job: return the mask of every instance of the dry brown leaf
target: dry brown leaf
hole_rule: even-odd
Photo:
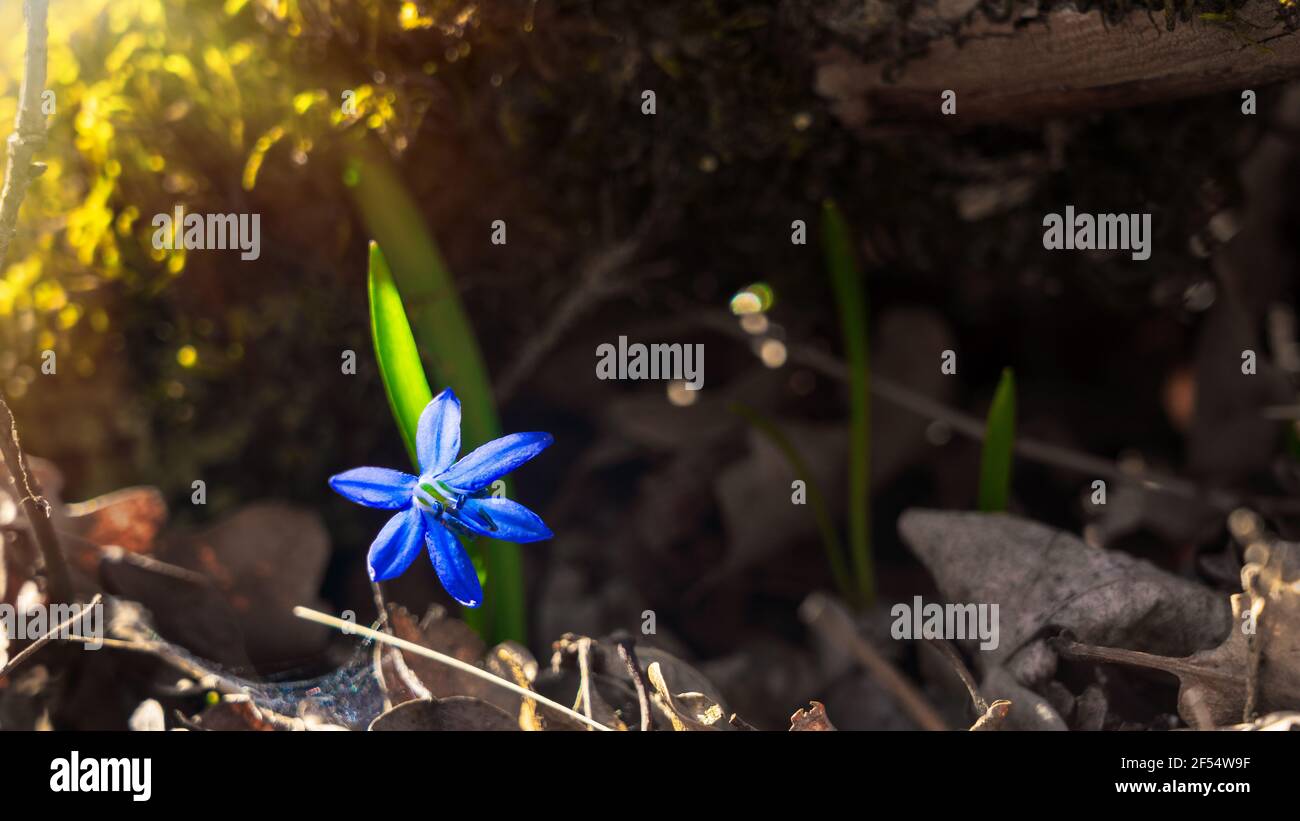
[[[1180,679],[1178,706],[1181,717],[1192,727],[1205,728],[1251,721],[1259,711],[1280,711],[1300,707],[1300,544],[1284,542],[1256,543],[1249,547],[1241,574],[1244,593],[1231,596],[1234,626],[1220,646],[1180,659],[1114,648],[1097,647],[1071,642],[1057,643],[1067,655],[1081,659],[1139,666],[1171,673]]]
[[[443,699],[415,700],[397,706],[374,719],[369,726],[370,731],[464,731],[468,730],[487,731],[515,731],[519,729],[516,720],[504,711],[484,701],[470,697],[454,696]]]
[[[384,687],[397,699],[405,692],[421,699],[466,696],[486,702],[517,718],[519,730],[585,729],[570,718],[510,691],[426,657],[394,650],[385,653],[382,666]],[[389,604],[389,621],[393,635],[482,668],[533,692],[539,664],[526,648],[514,642],[501,643],[485,653],[483,642],[465,622],[446,617],[443,608],[433,606],[418,624],[408,610],[398,605]]]
[[[485,646],[477,634],[462,621],[446,617],[442,608],[431,608],[419,622],[405,607],[389,603],[388,608],[389,624],[395,636],[470,664],[478,664],[483,657]],[[406,669],[413,674],[419,685],[434,699],[458,695],[482,697],[487,686],[482,680],[432,659],[414,654],[398,652]]]
[[[96,497],[84,502],[67,505],[63,510],[69,519],[67,529],[78,538],[65,540],[64,546],[72,560],[86,572],[93,572],[98,561],[98,549],[108,546],[115,546],[134,554],[148,554],[153,552],[156,538],[166,521],[168,513],[163,496],[157,488],[144,486],[126,488]]]
[[[1110,646],[1124,645],[1163,655],[1185,655],[1218,645],[1233,627],[1224,596],[1126,554],[1090,546],[1072,534],[1012,515],[910,509],[902,514],[898,527],[903,539],[929,569],[946,602],[999,604],[999,645],[974,654],[977,663],[986,674],[994,667],[1003,667],[1026,685],[1052,660],[1040,643],[1040,636],[1067,631],[1085,643]]]
[[[1283,731],[1300,732],[1300,712],[1278,712],[1262,716],[1253,722],[1234,725],[1223,729],[1242,731]]]
[[[529,651],[518,643],[508,641],[497,645],[486,656],[485,665],[488,670],[496,675],[530,691],[535,691],[534,685],[538,671],[538,664]],[[537,701],[520,697],[501,689],[502,694],[510,697],[513,702],[518,704],[517,712],[520,729],[530,731],[545,731],[553,723],[564,729],[583,729],[565,715],[557,715],[553,709],[541,710]]]
[[[837,729],[833,725],[828,718],[824,704],[813,700],[809,709],[800,708],[790,717],[790,731],[833,731]]]
[[[1011,709],[1013,702],[1006,700],[997,700],[990,704],[986,712],[970,727],[970,731],[991,731],[1000,729]]]
[[[141,555],[110,546],[99,554],[99,577],[105,591],[120,599],[137,602],[151,614],[150,624],[162,637],[183,647],[192,654],[228,667],[244,669],[253,665],[245,649],[245,639],[236,614],[223,594],[203,575]]]
[[[691,731],[718,730],[728,726],[724,721],[724,713],[721,707],[706,696],[697,692],[688,692],[673,696],[664,678],[660,663],[656,661],[649,664],[646,672],[650,683],[655,692],[653,698],[661,710],[666,715],[676,731]]]
[[[160,559],[208,576],[238,614],[250,657],[257,665],[273,665],[318,654],[329,640],[329,628],[293,616],[292,607],[300,605],[326,610],[318,595],[330,553],[329,537],[318,514],[284,504],[260,503],[243,507],[202,532],[169,539]]]

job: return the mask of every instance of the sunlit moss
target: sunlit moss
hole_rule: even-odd
[[[4,349],[20,358],[29,354],[39,335],[103,334],[111,330],[107,312],[95,305],[97,290],[113,281],[156,294],[188,266],[184,252],[153,249],[149,219],[181,202],[198,211],[229,211],[226,170],[232,167],[245,190],[253,190],[269,162],[304,166],[315,151],[337,156],[346,143],[369,131],[393,150],[404,150],[428,106],[396,91],[400,75],[375,70],[355,89],[356,113],[343,116],[334,75],[308,66],[330,67],[303,43],[337,42],[338,31],[356,32],[360,21],[375,22],[380,42],[425,36],[422,31],[406,34],[399,16],[458,40],[477,22],[477,3],[455,0],[409,3],[414,12],[388,0],[365,0],[326,6],[321,14],[304,15],[300,0],[226,0],[216,4],[183,0],[77,0],[74,12],[50,15],[47,84],[57,104],[48,119],[49,138],[42,157],[48,171],[32,184],[9,256],[10,266],[0,274],[0,336]],[[14,25],[0,39],[0,85],[16,89],[25,45],[22,25]],[[0,122],[14,122],[17,94],[0,94]],[[450,44],[459,58],[469,54],[469,42]],[[0,363],[0,379],[7,379],[14,366]],[[113,331],[131,326],[114,315]],[[287,138],[291,149],[278,153],[274,147]],[[438,64],[423,56],[431,73]]]

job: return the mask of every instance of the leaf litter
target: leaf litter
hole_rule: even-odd
[[[399,604],[387,604],[385,629],[408,642],[454,657],[540,697],[534,700],[417,654],[383,644],[334,637],[293,617],[291,607],[315,600],[329,538],[312,515],[284,505],[257,505],[237,511],[208,529],[168,529],[161,497],[151,488],[130,488],[74,506],[52,501],[52,513],[69,545],[79,589],[106,593],[109,654],[83,662],[91,680],[52,703],[44,664],[17,670],[0,694],[0,720],[7,726],[43,726],[53,710],[109,709],[105,725],[150,732],[165,729],[271,731],[370,729],[583,731],[582,716],[614,730],[734,731],[752,729],[708,676],[676,655],[621,634],[599,638],[567,633],[554,642],[545,666],[517,642],[487,647],[473,630],[435,604],[420,619]],[[1016,516],[912,510],[900,517],[899,530],[948,601],[1001,603],[1001,633],[998,648],[974,653],[971,645],[938,653],[943,662],[922,664],[918,686],[907,674],[885,697],[897,704],[937,698],[941,678],[960,680],[968,697],[964,711],[945,704],[944,724],[983,732],[1008,727],[1103,729],[1119,726],[1176,726],[1158,719],[1135,725],[1111,706],[1119,670],[1167,673],[1180,682],[1175,706],[1182,725],[1274,731],[1300,724],[1300,545],[1253,532],[1244,542],[1240,592],[1230,596],[1116,550],[1094,547],[1075,536]],[[818,604],[848,625],[848,633],[820,645],[823,674],[808,679],[809,702],[789,716],[790,731],[834,731],[830,708],[814,694],[837,676],[891,681],[888,670],[904,662],[891,654],[861,673],[847,648],[873,634],[872,615],[855,615],[825,595]],[[5,596],[34,589],[38,561],[20,534],[4,550]],[[333,666],[305,678],[259,673],[258,659],[322,656],[336,658]],[[104,699],[103,682],[123,677],[139,700]],[[249,636],[251,626],[267,623],[291,628],[277,637]],[[286,576],[295,581],[274,592],[271,580]],[[1078,670],[1091,670],[1091,680],[1079,687]],[[543,697],[569,705],[565,711],[549,707]],[[963,651],[974,661],[974,674],[964,666]],[[12,515],[3,527],[22,531]]]

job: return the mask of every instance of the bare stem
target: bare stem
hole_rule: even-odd
[[[76,607],[73,615],[58,625],[51,627],[49,631],[37,639],[0,668],[0,679],[8,676],[11,672],[53,639],[66,632],[74,624],[83,618],[87,612],[96,607],[101,605],[102,595],[97,593],[85,607]]]
[[[945,721],[919,690],[887,659],[859,635],[851,619],[830,596],[820,593],[814,593],[807,597],[799,609],[801,619],[828,640],[849,651],[864,669],[894,697],[906,713],[924,730],[941,731],[949,729]]]
[[[29,467],[21,448],[15,419],[5,400],[0,395],[0,428],[8,427],[9,436],[0,435],[0,451],[23,510],[31,526],[34,538],[43,556],[50,600],[54,602],[72,602],[72,588],[66,564],[50,517],[48,501],[34,492]]]
[[[15,235],[18,215],[29,185],[45,168],[32,160],[45,143],[46,125],[40,102],[45,87],[47,55],[47,0],[26,0],[24,7],[27,29],[25,65],[14,131],[8,139],[4,183],[0,196],[0,272],[4,267],[11,241]],[[30,472],[21,450],[15,421],[7,404],[0,397],[0,426],[7,422],[10,436],[0,435],[0,449],[38,545],[44,556],[50,599],[61,602],[71,601],[71,587],[65,563],[49,518],[48,505],[33,492]]]
[[[13,134],[9,138],[3,190],[0,193],[0,270],[4,267],[10,243],[15,235],[18,214],[30,182],[42,173],[45,168],[33,162],[36,152],[44,146],[46,134],[45,118],[41,111],[41,99],[46,79],[47,47],[47,0],[26,0],[24,8],[27,25],[27,45],[23,80]]]

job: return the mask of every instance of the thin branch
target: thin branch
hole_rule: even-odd
[[[929,646],[945,659],[966,688],[971,699],[976,715],[987,715],[990,705],[982,695],[975,680],[958,653],[951,643],[944,639],[926,639],[925,644]]]
[[[839,604],[825,594],[813,593],[799,607],[799,615],[804,622],[819,632],[827,639],[849,650],[870,675],[889,691],[908,715],[924,730],[941,731],[949,729],[937,711],[911,682],[872,646],[859,635],[851,620]]]
[[[36,152],[44,146],[46,130],[45,118],[40,109],[40,99],[45,87],[47,54],[47,0],[26,0],[24,7],[27,26],[27,46],[23,80],[13,135],[9,137],[4,186],[0,194],[0,270],[3,270],[10,244],[15,234],[18,214],[30,182],[44,171],[44,167],[32,162]]]
[[[650,686],[639,664],[635,650],[635,640],[625,635],[616,637],[616,644],[619,655],[625,664],[636,691],[640,713],[640,730],[644,732],[655,730],[656,726],[650,702],[649,693]]]
[[[1051,648],[1070,659],[1091,662],[1132,666],[1159,671],[1181,677],[1186,676],[1197,681],[1212,681],[1219,684],[1244,685],[1245,675],[1217,670],[1206,665],[1192,662],[1186,658],[1168,657],[1128,649],[1089,645],[1067,639],[1059,638],[1049,641]]]
[[[100,605],[103,596],[97,593],[85,607],[74,607],[74,614],[58,625],[53,627],[47,632],[15,656],[7,663],[0,668],[0,678],[7,676],[24,661],[61,633],[83,618],[88,610]]]
[[[1014,449],[1019,456],[1029,461],[1058,467],[1091,477],[1133,483],[1145,492],[1162,493],[1202,502],[1226,514],[1245,505],[1272,515],[1300,514],[1300,501],[1283,497],[1253,497],[1215,488],[1205,487],[1187,479],[1151,471],[1136,474],[1125,471],[1112,461],[1027,437],[1017,437]],[[985,433],[985,421],[918,393],[899,383],[875,373],[870,382],[870,391],[874,396],[924,417],[947,424],[953,431],[976,441],[982,441]],[[849,367],[831,354],[787,342],[788,361],[802,365],[838,381],[848,382]],[[694,318],[697,323],[739,339],[752,339],[731,317],[717,311],[702,311]]]
[[[0,454],[9,470],[11,481],[20,500],[20,504],[31,526],[35,540],[43,556],[48,586],[48,594],[51,602],[72,602],[72,587],[65,560],[60,548],[50,516],[48,501],[34,492],[30,470],[21,448],[15,419],[4,398],[0,395],[0,430],[7,426],[9,430],[9,436],[0,435]]]
[[[518,356],[496,385],[496,394],[500,405],[510,400],[524,381],[534,374],[539,364],[560,341],[568,330],[598,304],[629,288],[632,283],[625,282],[618,286],[611,285],[611,280],[634,262],[651,232],[662,218],[663,206],[661,200],[656,200],[646,211],[631,235],[601,250],[585,262],[575,285],[548,314],[547,322],[518,351]],[[648,277],[662,273],[662,268],[650,267]]]
[[[16,232],[17,219],[30,182],[45,170],[32,159],[45,144],[46,122],[40,108],[40,99],[45,88],[47,55],[47,0],[26,0],[24,7],[27,29],[27,41],[23,79],[14,130],[8,140],[4,184],[0,194],[0,271],[3,271],[11,242]],[[20,446],[15,420],[7,404],[0,396],[0,428],[7,422],[11,436],[0,435],[0,449],[38,545],[44,557],[50,599],[59,602],[71,602],[72,590],[65,563],[50,521],[47,502],[33,493],[30,472]]]

